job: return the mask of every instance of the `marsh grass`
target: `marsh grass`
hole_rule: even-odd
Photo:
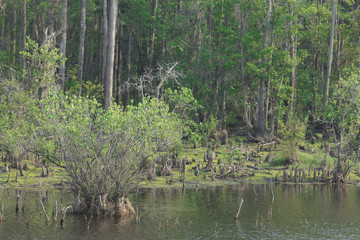
[[[259,168],[268,170],[262,170],[254,171],[255,175],[251,174],[245,176],[238,174],[227,180],[216,179],[211,179],[214,173],[199,171],[199,175],[195,176],[195,167],[198,163],[201,168],[205,168],[204,155],[206,151],[205,147],[196,148],[190,143],[185,143],[181,153],[179,155],[180,159],[186,158],[191,162],[186,167],[186,171],[185,186],[194,187],[198,185],[216,186],[228,182],[228,180],[260,182],[274,180],[277,176],[279,181],[282,180],[283,172],[279,170],[267,168],[280,168],[285,166],[287,160],[286,155],[286,145],[280,143],[277,149],[272,151],[272,158],[270,162],[264,163],[265,158],[269,152],[261,152],[258,154],[262,160],[261,165],[252,161],[244,162],[245,147],[242,148],[242,152],[238,149],[223,146],[216,148],[216,158],[214,165],[216,170],[215,174],[219,174],[220,170],[216,160],[221,159],[221,164],[255,165]],[[18,182],[15,182],[16,173],[16,169],[12,169],[10,173],[10,179],[7,184],[8,173],[0,173],[0,185],[19,187],[38,187],[40,182],[42,186],[50,187],[63,181],[67,181],[67,176],[65,170],[58,167],[50,166],[50,176],[41,178],[41,167],[36,167],[29,159],[22,162],[27,164],[30,170],[24,171],[24,177],[18,176]],[[316,153],[311,153],[297,149],[298,153],[299,159],[294,165],[288,165],[289,169],[298,167],[298,169],[304,170],[308,173],[308,169],[318,168],[321,162],[324,158],[325,152],[320,149],[321,143],[315,143],[312,147],[316,148]],[[157,176],[155,181],[142,180],[140,185],[144,187],[182,187],[182,171],[179,169],[172,169],[172,176]],[[353,181],[360,181],[360,163],[349,162],[352,168],[348,178]],[[327,156],[326,161],[326,168],[335,169],[338,159]],[[246,144],[252,152],[257,149],[257,144]],[[311,182],[313,177],[308,176],[304,181]],[[55,177],[52,175],[55,168]],[[233,144],[240,144],[233,141]]]

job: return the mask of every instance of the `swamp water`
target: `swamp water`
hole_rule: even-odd
[[[222,187],[206,187],[181,189],[141,189],[139,195],[131,199],[134,207],[139,209],[140,223],[136,225],[134,217],[128,224],[114,219],[93,219],[87,230],[85,216],[67,215],[64,227],[60,226],[60,212],[54,225],[53,218],[53,212],[57,201],[58,212],[62,206],[69,206],[72,202],[72,195],[66,190],[42,190],[32,191],[20,190],[19,210],[16,214],[16,197],[14,189],[0,189],[0,212],[3,212],[4,220],[0,225],[0,240],[12,239],[16,240],[25,239],[137,239],[360,239],[360,187],[354,186],[330,185],[308,185],[256,184],[241,183]],[[39,200],[41,195],[51,223],[46,224],[42,207]],[[244,199],[238,220],[233,219],[239,209],[240,198]]]

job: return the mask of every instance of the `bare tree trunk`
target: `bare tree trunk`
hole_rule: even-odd
[[[12,64],[15,65],[16,59],[16,38],[17,30],[16,32],[17,20],[17,7],[15,6],[13,6],[13,17],[12,26],[14,26],[12,30],[12,43],[13,43],[12,47],[13,59]]]
[[[266,60],[266,56],[264,56],[262,62],[263,67],[264,67],[260,81],[259,91],[258,108],[258,118],[257,120],[258,122],[255,134],[256,137],[261,139],[265,137],[266,131],[266,122],[264,105],[265,95],[266,70],[265,67]],[[271,0],[267,0],[268,9],[267,14],[264,30],[263,44],[263,48],[264,52],[267,49],[268,45],[268,37],[270,28],[269,28],[271,16]]]
[[[108,39],[108,13],[108,7],[107,0],[103,0],[101,1],[102,5],[102,30],[102,38],[101,45],[102,43],[101,56],[101,73],[100,78],[103,84],[105,84],[106,63],[107,59]]]
[[[248,114],[248,110],[246,92],[246,86],[244,73],[245,69],[244,47],[243,38],[245,30],[247,26],[246,25],[245,18],[243,14],[240,15],[242,15],[240,21],[241,28],[240,33],[240,46],[241,56],[242,56],[240,61],[241,73],[240,77],[241,77],[242,89],[243,109],[244,119],[246,130],[246,134],[248,138],[251,132],[251,123]]]
[[[6,10],[6,5],[4,2],[4,4],[0,6],[1,8],[1,13],[3,17],[3,19],[1,27],[1,45],[2,49],[6,49],[6,46],[5,41],[6,43],[5,36],[5,30],[6,14],[5,16]]]
[[[122,59],[123,53],[123,48],[121,44],[122,44],[123,35],[123,31],[124,25],[123,27],[122,21],[120,21],[119,26],[120,30],[119,35],[119,37],[117,41],[117,62],[116,81],[116,102],[119,106],[121,103],[122,93],[121,72],[122,74],[123,57]]]
[[[335,30],[336,10],[336,0],[332,0],[332,18],[331,22],[330,41],[329,43],[328,54],[327,69],[325,82],[324,87],[323,106],[323,108],[325,111],[328,100],[329,90],[330,78],[331,72],[331,68],[333,57],[334,34]]]
[[[339,81],[340,83],[341,79],[341,59],[343,47],[344,41],[341,36],[340,32],[338,32],[338,42],[337,40],[338,44],[337,50],[336,67],[336,69]]]
[[[25,51],[26,41],[26,24],[26,0],[23,0],[22,9],[22,43],[21,50],[24,51]],[[26,68],[25,67],[25,60],[22,56],[20,60],[22,69]]]
[[[48,20],[48,29],[49,33],[55,32],[54,31],[55,20],[54,17],[54,0],[48,0],[48,2],[50,6],[48,10],[48,16],[47,14]]]
[[[80,12],[81,10],[80,23],[80,31],[79,50],[78,67],[78,71],[77,75],[79,83],[79,88],[80,86],[79,92],[79,96],[81,96],[82,88],[83,77],[84,61],[84,47],[86,28],[86,7],[87,1],[85,0],[81,0],[81,7]]]
[[[159,52],[160,52],[159,56],[158,61],[161,65],[164,65],[165,50],[166,46],[166,42],[164,37],[162,37],[160,41],[160,47]],[[165,16],[167,15],[166,11],[166,7],[165,0],[162,0],[161,3],[162,14]],[[164,22],[164,18],[162,18],[161,23],[163,26]]]
[[[149,36],[148,52],[147,57],[147,67],[150,68],[152,67],[153,57],[154,48],[155,32],[155,22],[157,14],[157,10],[158,0],[152,0],[152,13],[154,21],[153,23],[152,21],[153,26],[151,28]]]
[[[221,79],[221,89],[222,93],[221,100],[221,119],[220,126],[221,128],[225,128],[226,126],[226,85],[225,87],[226,81],[226,76],[223,76]]]
[[[272,79],[268,78],[265,84],[266,88],[265,97],[265,105],[264,109],[265,113],[265,122],[267,123],[269,119],[269,113],[270,97],[270,88],[271,80]]]
[[[277,102],[279,97],[279,93],[281,89],[283,80],[283,74],[281,77],[280,84],[278,89],[273,103],[272,110],[270,126],[270,135],[272,135],[276,134],[275,129],[275,127],[277,119],[275,115],[276,114]]]
[[[67,10],[68,0],[62,0],[62,6],[61,17],[62,21],[61,34],[60,53],[62,54],[63,61],[60,62],[59,67],[59,72],[61,88],[64,90],[64,86],[66,79],[65,73],[66,69],[65,61],[66,55],[67,34],[68,27],[67,20]]]
[[[131,73],[131,60],[132,42],[132,30],[131,26],[128,26],[128,40],[127,45],[128,43],[127,50],[125,71],[126,91],[126,92],[124,100],[124,107],[128,106],[130,102],[130,93],[129,88]]]
[[[293,89],[293,92],[291,98],[290,108],[292,112],[295,112],[296,104],[296,60],[297,46],[296,42],[297,40],[294,34],[291,34],[290,41],[291,47],[291,51],[290,53],[292,62],[290,78],[290,85]],[[290,26],[292,27],[295,25],[291,19]],[[291,6],[291,15],[293,15],[293,6]]]
[[[113,81],[114,66],[115,44],[115,40],[116,26],[118,10],[118,1],[116,0],[110,0],[110,9],[108,35],[108,48],[107,52],[106,69],[104,88],[105,93],[104,96],[104,109],[106,110],[110,107],[112,103]]]

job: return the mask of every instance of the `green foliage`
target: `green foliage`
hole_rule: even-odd
[[[183,87],[178,90],[177,89],[173,90],[170,88],[166,89],[164,96],[165,101],[168,103],[171,111],[179,115],[179,117],[183,118],[187,118],[189,119],[193,117],[202,107],[193,96],[191,89],[184,87]]]
[[[32,40],[28,36],[26,44],[26,50],[21,52],[22,57],[25,59],[26,69],[23,69],[22,77],[25,81],[26,89],[35,96],[41,98],[45,97],[48,90],[50,88],[56,84],[56,69],[58,68],[61,61],[65,61],[58,52],[58,49],[54,48],[53,44],[53,40],[51,37],[40,46],[39,44]],[[39,93],[42,96],[38,96]]]
[[[196,144],[196,145],[200,145],[205,146],[209,141],[213,141],[210,138],[211,135],[214,134],[218,125],[218,121],[214,116],[210,116],[209,119],[206,120],[197,124],[194,121],[192,127],[191,125],[190,137],[190,141]]]
[[[111,195],[118,196],[125,196],[136,187],[144,173],[147,159],[158,152],[168,152],[181,141],[182,133],[182,122],[175,113],[170,112],[168,106],[164,103],[155,99],[146,98],[136,106],[130,105],[125,113],[120,107],[115,105],[105,112],[101,108],[99,103],[94,99],[64,95],[53,90],[47,99],[41,101],[42,112],[38,120],[39,126],[36,138],[37,142],[36,146],[38,153],[54,159],[65,166],[71,180],[74,192],[79,192],[89,202],[100,194],[108,201],[107,197]]]
[[[28,149],[31,142],[31,135],[34,130],[33,116],[38,112],[35,99],[27,93],[15,79],[10,77],[12,75],[19,76],[10,69],[10,73],[2,72],[3,73],[0,77],[0,149],[8,152],[19,161],[23,159]]]
[[[278,124],[278,136],[282,141],[285,145],[284,153],[284,157],[290,162],[288,163],[293,163],[297,161],[299,161],[299,156],[298,143],[299,145],[303,141],[305,137],[305,133],[306,129],[305,124],[300,121],[296,118],[290,118],[289,120],[284,123],[283,121],[279,121]]]
[[[104,98],[104,94],[103,85],[102,83],[95,84],[90,81],[86,81],[83,83],[83,87],[84,91],[83,90],[84,96],[88,97],[92,97],[97,99],[100,101]]]

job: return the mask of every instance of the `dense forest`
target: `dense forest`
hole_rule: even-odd
[[[154,152],[168,151],[178,144],[178,139],[185,138],[196,144],[206,145],[212,132],[242,134],[250,141],[265,142],[277,140],[293,141],[291,147],[296,147],[298,139],[328,140],[336,144],[339,158],[337,175],[341,175],[341,165],[348,157],[359,158],[360,123],[359,118],[360,90],[360,2],[355,0],[125,0],[0,0],[0,73],[1,77],[0,118],[0,148],[20,162],[28,152],[61,167],[66,167],[74,180],[73,189],[87,198],[99,194],[98,205],[105,205],[104,199],[113,194],[119,197],[126,196],[131,187],[121,185],[136,178],[135,173]],[[108,179],[102,179],[102,185],[95,190],[86,185],[94,176],[83,172],[100,171],[87,165],[77,166],[80,159],[91,159],[104,167],[115,183],[107,185]],[[123,159],[120,172],[118,162],[105,162],[112,158]]]
[[[19,70],[29,64],[21,53],[25,49],[30,39],[41,46],[50,41],[64,59],[53,73],[64,90],[86,96],[94,96],[104,103],[105,108],[111,104],[112,99],[125,107],[132,101],[138,102],[141,95],[163,96],[163,89],[184,86],[191,89],[194,96],[204,108],[199,111],[201,121],[212,115],[219,119],[221,127],[240,125],[246,126],[247,131],[256,130],[258,136],[263,136],[266,130],[274,130],[274,120],[285,115],[296,115],[302,120],[310,114],[318,117],[336,95],[335,90],[359,65],[359,17],[359,3],[351,0],[331,1],[308,1],[302,0],[264,1],[226,0],[218,1],[144,0],[98,1],[88,0],[8,1],[1,2],[1,57],[2,69],[9,67]],[[179,77],[160,80],[155,74],[165,73],[173,66]]]

